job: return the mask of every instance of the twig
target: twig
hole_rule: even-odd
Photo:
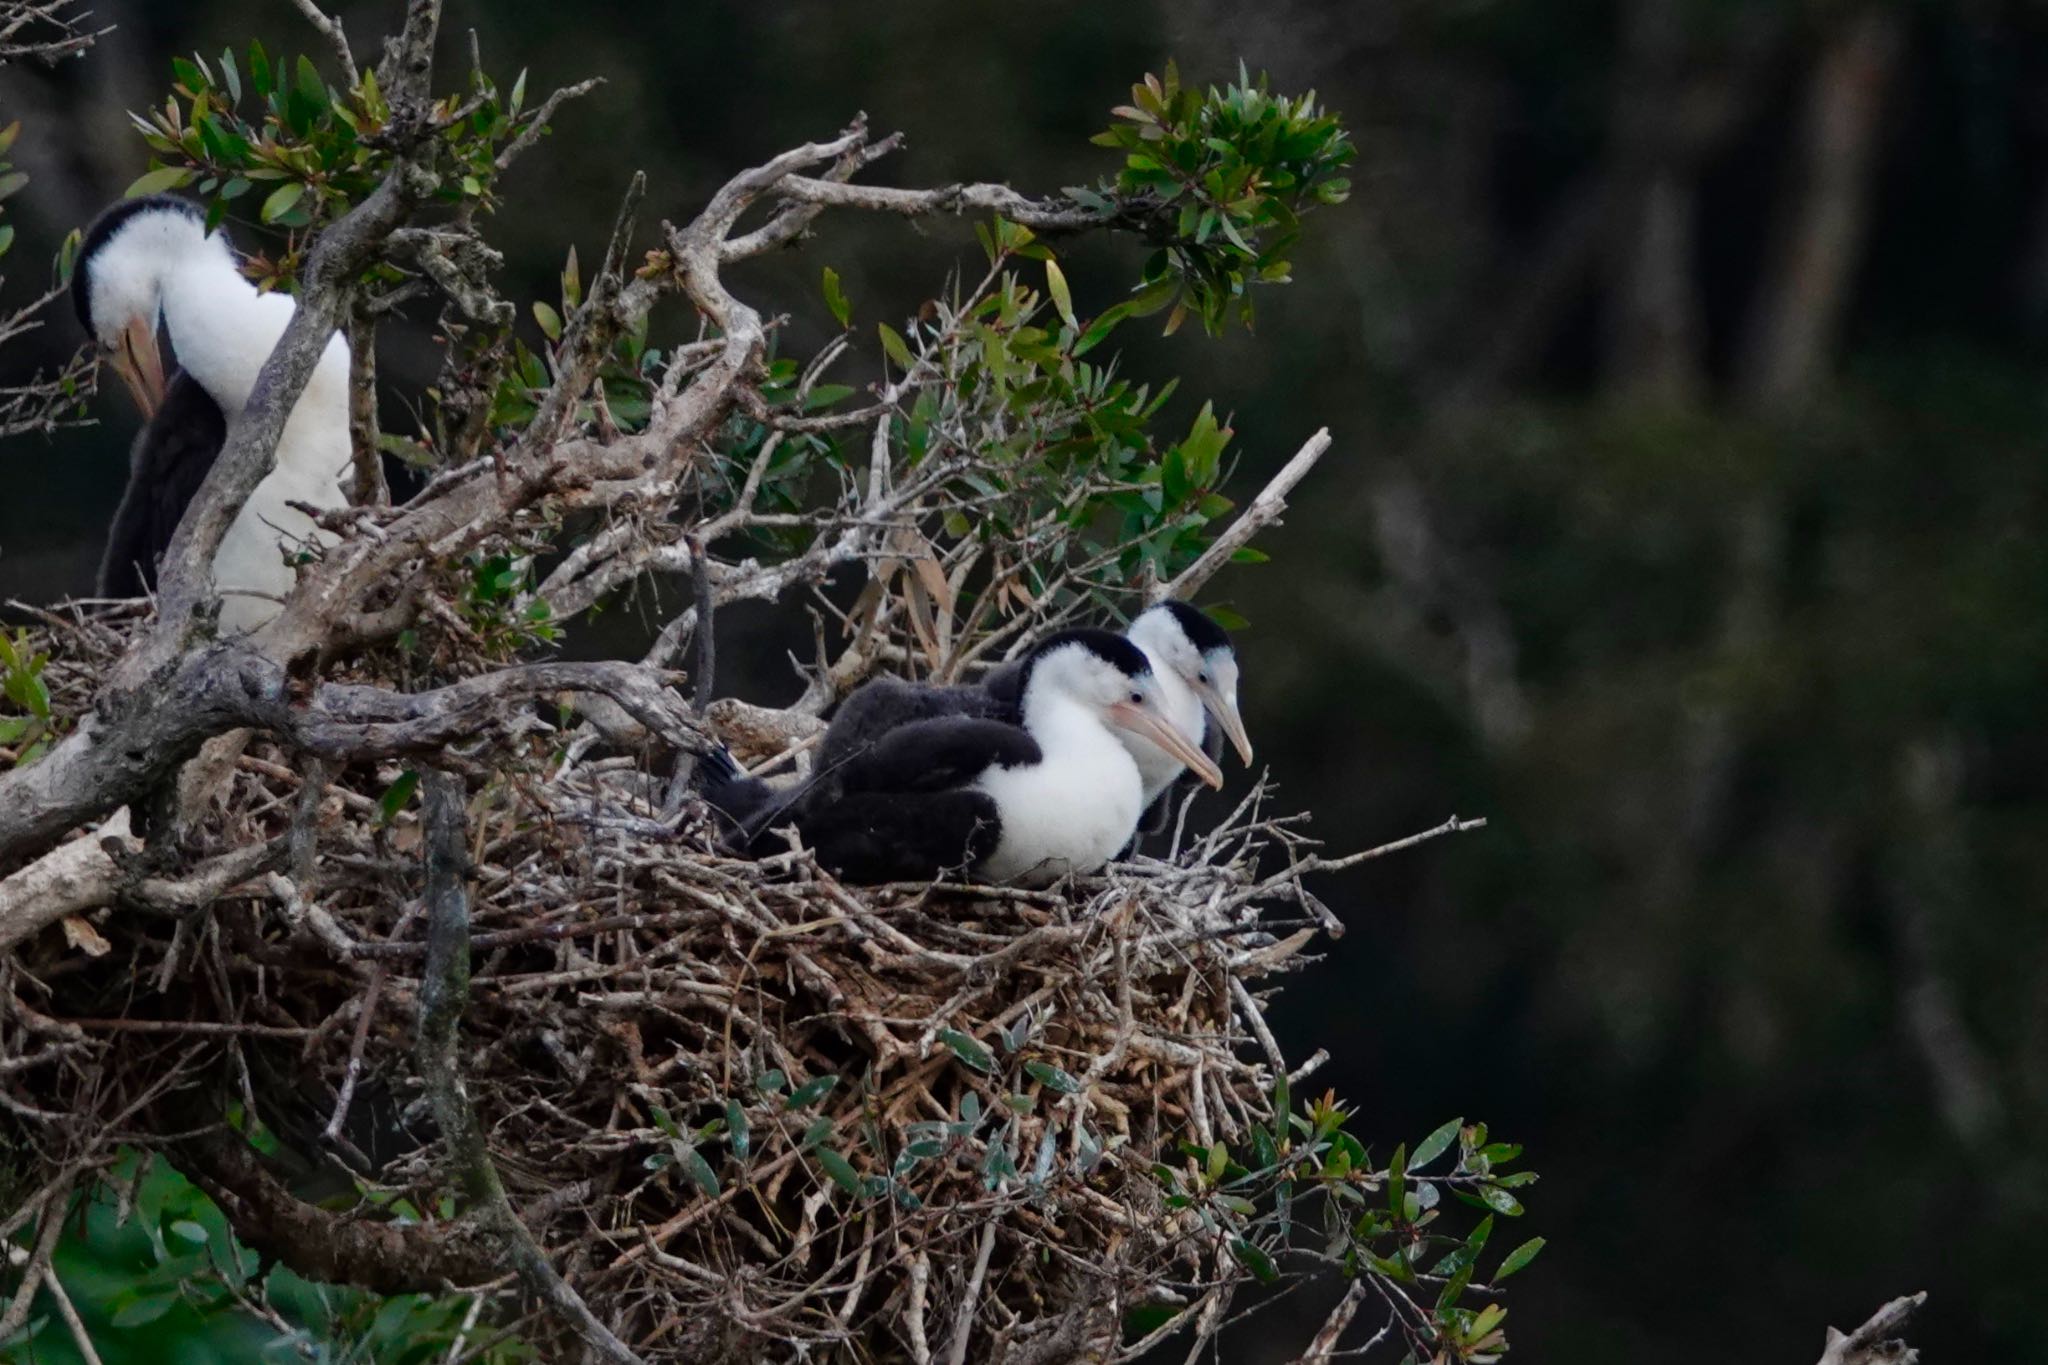
[[[983,1283],[995,1244],[997,1224],[991,1220],[984,1228],[973,1267],[958,1309],[954,1332],[947,1359],[947,1365],[965,1365]]]
[[[43,1196],[36,1241],[25,1266],[19,1287],[4,1313],[0,1313],[0,1342],[11,1338],[25,1323],[35,1294],[69,1214],[69,1200],[76,1174],[68,1171]]]
[[[1329,447],[1332,439],[1327,428],[1319,429],[1262,489],[1243,513],[1205,549],[1195,562],[1153,592],[1153,600],[1192,598],[1229,560],[1231,556],[1267,527],[1277,523],[1287,508],[1286,496],[1312,469]]]
[[[307,20],[327,41],[335,53],[340,64],[346,87],[353,88],[360,84],[360,76],[343,31],[341,21],[324,13],[310,0],[292,0],[293,4]]]
[[[103,1365],[101,1360],[75,1307],[52,1268],[45,1267],[41,1281],[50,1293],[62,1318],[85,1365]]]
[[[1454,815],[1440,825],[1414,835],[1366,850],[1334,859],[1324,859],[1313,856],[1305,862],[1302,870],[1324,872],[1336,871],[1392,854],[1448,834],[1465,832],[1486,827],[1487,818],[1460,819]]]

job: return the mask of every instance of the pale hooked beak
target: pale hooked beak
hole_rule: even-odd
[[[1219,767],[1196,745],[1163,718],[1128,701],[1120,701],[1108,708],[1111,724],[1144,737],[1181,762],[1205,784],[1217,789],[1223,787],[1223,775]]]
[[[109,357],[145,418],[152,417],[162,402],[165,388],[161,357],[154,329],[147,320],[136,318],[124,328]]]
[[[1212,683],[1197,681],[1191,684],[1210,714],[1217,722],[1245,764],[1249,766],[1253,759],[1253,750],[1234,698],[1228,698]]]

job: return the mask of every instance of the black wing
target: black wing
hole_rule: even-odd
[[[129,480],[110,530],[96,588],[102,597],[140,597],[155,588],[158,564],[184,514],[224,445],[227,421],[218,405],[197,381],[181,370],[168,382],[163,402],[132,446]]]
[[[1013,708],[1007,708],[979,685],[944,685],[910,682],[892,678],[876,678],[860,687],[840,705],[820,746],[817,763],[820,772],[829,772],[870,748],[888,732],[908,724],[949,717],[973,717],[1002,720],[1013,718]]]
[[[903,724],[889,731],[864,752],[849,759],[840,771],[837,787],[844,792],[939,792],[965,786],[991,766],[1015,766],[1038,763],[1043,756],[1037,742],[1021,727],[981,717],[953,716]]]
[[[981,678],[979,685],[992,698],[996,705],[1013,712],[1022,707],[1022,683],[1026,672],[1024,659],[1017,659],[1005,663],[990,671]]]
[[[954,790],[934,793],[849,793],[797,822],[806,843],[823,865],[848,882],[931,881],[955,869],[966,869],[993,851],[1000,836],[1000,824],[994,801],[979,790]]]
[[[782,794],[763,780],[743,773],[727,749],[723,745],[698,757],[696,782],[705,800],[728,818],[738,830],[745,830]]]

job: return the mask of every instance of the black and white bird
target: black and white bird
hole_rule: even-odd
[[[295,311],[290,296],[261,292],[241,272],[225,235],[207,231],[200,207],[173,196],[153,195],[123,201],[103,213],[84,233],[70,286],[79,320],[121,377],[147,420],[132,449],[128,484],[111,528],[97,586],[102,596],[139,596],[154,589],[160,556],[224,445],[228,420],[244,407],[263,364]],[[216,552],[212,573],[222,598],[221,629],[244,633],[273,619],[295,578],[288,558],[326,539],[297,504],[325,510],[347,505],[342,483],[350,461],[347,345],[339,335],[331,339],[281,435],[273,468],[245,503]],[[158,341],[159,324],[167,328],[177,365],[167,382]]]
[[[1150,606],[1133,620],[1123,636],[1143,652],[1151,667],[1163,711],[1180,734],[1198,739],[1211,762],[1219,758],[1226,738],[1248,765],[1254,755],[1238,709],[1239,663],[1228,633],[1197,609],[1174,599]],[[1024,660],[1008,662],[974,683],[949,685],[883,678],[868,682],[841,705],[819,747],[814,766],[820,774],[836,770],[901,726],[944,717],[984,718],[1018,725]],[[1174,803],[1169,791],[1189,772],[1184,760],[1142,735],[1125,729],[1117,734],[1139,767],[1147,813],[1141,829],[1152,833],[1163,827]],[[777,800],[776,789],[756,779],[741,779],[725,787],[723,808],[745,821]]]
[[[792,825],[821,863],[845,879],[860,882],[930,879],[957,868],[986,881],[1038,886],[1098,870],[1129,842],[1145,806],[1144,782],[1123,735],[1142,736],[1212,785],[1221,785],[1221,771],[1167,718],[1160,680],[1143,651],[1123,637],[1095,629],[1058,634],[1039,645],[1019,664],[1017,722],[957,713],[929,715],[894,726],[835,765],[826,766],[802,789],[753,812],[741,842],[756,847],[769,831]],[[724,798],[733,774],[713,773],[705,792],[714,805],[733,809]]]

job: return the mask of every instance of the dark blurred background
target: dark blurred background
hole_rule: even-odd
[[[1320,424],[1338,436],[1261,567],[1234,568],[1212,591],[1255,623],[1242,637],[1251,732],[1290,800],[1346,849],[1481,813],[1489,828],[1373,864],[1326,890],[1351,928],[1276,1011],[1290,1053],[1334,1052],[1318,1080],[1357,1102],[1382,1151],[1460,1113],[1524,1144],[1544,1177],[1517,1232],[1551,1241],[1510,1297],[1517,1354],[1532,1360],[1813,1360],[1825,1323],[1852,1326],[1895,1293],[1933,1292],[1917,1341],[1934,1358],[2044,1359],[2048,1111],[2048,507],[2048,8],[2036,0],[1872,3],[1813,0],[1317,0],[984,6],[925,0],[623,7],[450,0],[450,58],[471,24],[502,79],[528,65],[536,89],[595,73],[608,79],[514,175],[498,230],[514,292],[549,299],[564,247],[596,251],[630,171],[649,172],[656,211],[684,215],[730,170],[867,112],[909,141],[875,176],[902,184],[999,177],[1030,191],[1092,180],[1111,166],[1087,141],[1133,80],[1171,56],[1196,80],[1267,68],[1280,89],[1314,86],[1348,118],[1362,150],[1352,203],[1314,218],[1291,286],[1264,294],[1257,337],[1141,339],[1127,363],[1236,413],[1241,499]],[[8,298],[23,298],[51,249],[145,168],[123,113],[162,93],[172,51],[319,49],[284,0],[96,0],[108,37],[58,74],[0,73],[0,118],[24,118]],[[87,590],[135,418],[110,392],[97,427],[0,449],[0,595],[45,599]],[[741,281],[794,318],[796,350],[823,340],[818,269],[836,266],[864,324],[909,311],[976,249],[965,227],[825,220],[820,242]],[[721,622],[730,688],[773,702],[796,690],[775,641],[795,609]],[[1297,1294],[1225,1354],[1261,1362],[1304,1340],[1328,1299]],[[1100,311],[1135,273],[1129,245],[1080,247],[1071,270],[1083,313]],[[429,377],[427,349],[400,335],[384,345],[391,405]],[[360,55],[396,16],[396,4],[342,6]],[[52,358],[78,338],[63,315],[41,338]]]

